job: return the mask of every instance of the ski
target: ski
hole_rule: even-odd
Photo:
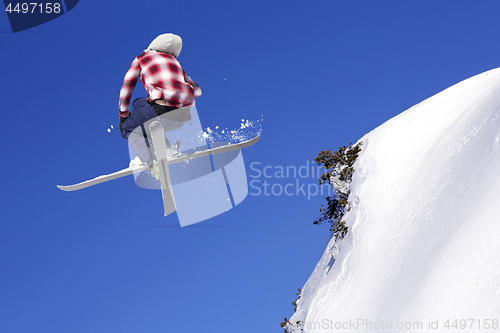
[[[153,144],[154,153],[160,177],[160,182],[162,195],[164,206],[164,217],[176,211],[176,206],[174,198],[169,174],[168,165],[167,147],[165,133],[162,125],[159,121],[155,121],[150,124],[150,131]]]
[[[126,176],[131,175],[135,173],[139,173],[150,169],[149,165],[143,163],[142,165],[131,167],[106,175],[99,176],[90,180],[79,183],[72,185],[65,186],[61,185],[57,185],[58,188],[64,191],[72,191],[79,190],[85,188],[105,182],[111,180]]]
[[[185,154],[178,157],[174,157],[168,161],[169,166],[171,164],[178,163],[198,158],[230,151],[247,147],[253,145],[260,139],[259,135],[250,140],[239,143],[229,143],[225,145],[213,148],[197,151],[189,154]]]
[[[146,171],[150,169],[150,166],[146,165],[140,165],[138,166],[130,167],[107,175],[103,175],[80,183],[65,186],[61,185],[57,185],[58,188],[64,191],[73,191],[82,189],[108,181],[129,175]],[[190,154],[181,155],[178,157],[172,157],[167,160],[168,165],[202,157],[244,148],[255,144],[260,139],[260,135],[249,140],[239,143],[232,143],[214,148],[197,151]]]

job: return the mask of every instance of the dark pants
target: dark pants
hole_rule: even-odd
[[[148,103],[147,98],[143,97],[135,100],[132,104],[132,111],[127,119],[123,122],[122,126],[121,136],[128,140],[132,148],[141,159],[144,162],[150,163],[152,160],[151,146],[149,137],[149,124],[151,120],[157,118],[163,125],[165,132],[173,131],[181,127],[191,119],[189,108],[178,108]]]

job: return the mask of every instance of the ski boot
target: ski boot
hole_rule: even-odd
[[[180,140],[176,141],[173,146],[170,143],[167,137],[165,135],[165,142],[167,149],[167,156],[170,157],[178,157],[183,155],[178,151],[178,150],[180,146]],[[160,182],[160,174],[158,168],[158,164],[156,160],[153,160],[150,167],[152,175]]]

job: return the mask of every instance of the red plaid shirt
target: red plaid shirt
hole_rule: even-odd
[[[194,99],[202,94],[200,87],[188,76],[174,56],[163,52],[149,51],[135,58],[125,76],[120,93],[119,107],[122,115],[127,113],[133,91],[139,78],[144,85],[147,91],[149,101],[161,99],[171,106],[180,107],[189,106],[194,104]]]

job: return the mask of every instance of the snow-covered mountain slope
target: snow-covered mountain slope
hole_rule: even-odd
[[[344,240],[336,244],[331,240],[303,290],[296,312],[290,322],[303,321],[303,331],[293,328],[292,332],[374,332],[397,331],[426,332],[500,332],[500,69],[494,69],[461,82],[411,108],[380,126],[360,139],[363,143],[362,150],[356,162],[350,197],[352,209],[344,216],[350,231]]]

